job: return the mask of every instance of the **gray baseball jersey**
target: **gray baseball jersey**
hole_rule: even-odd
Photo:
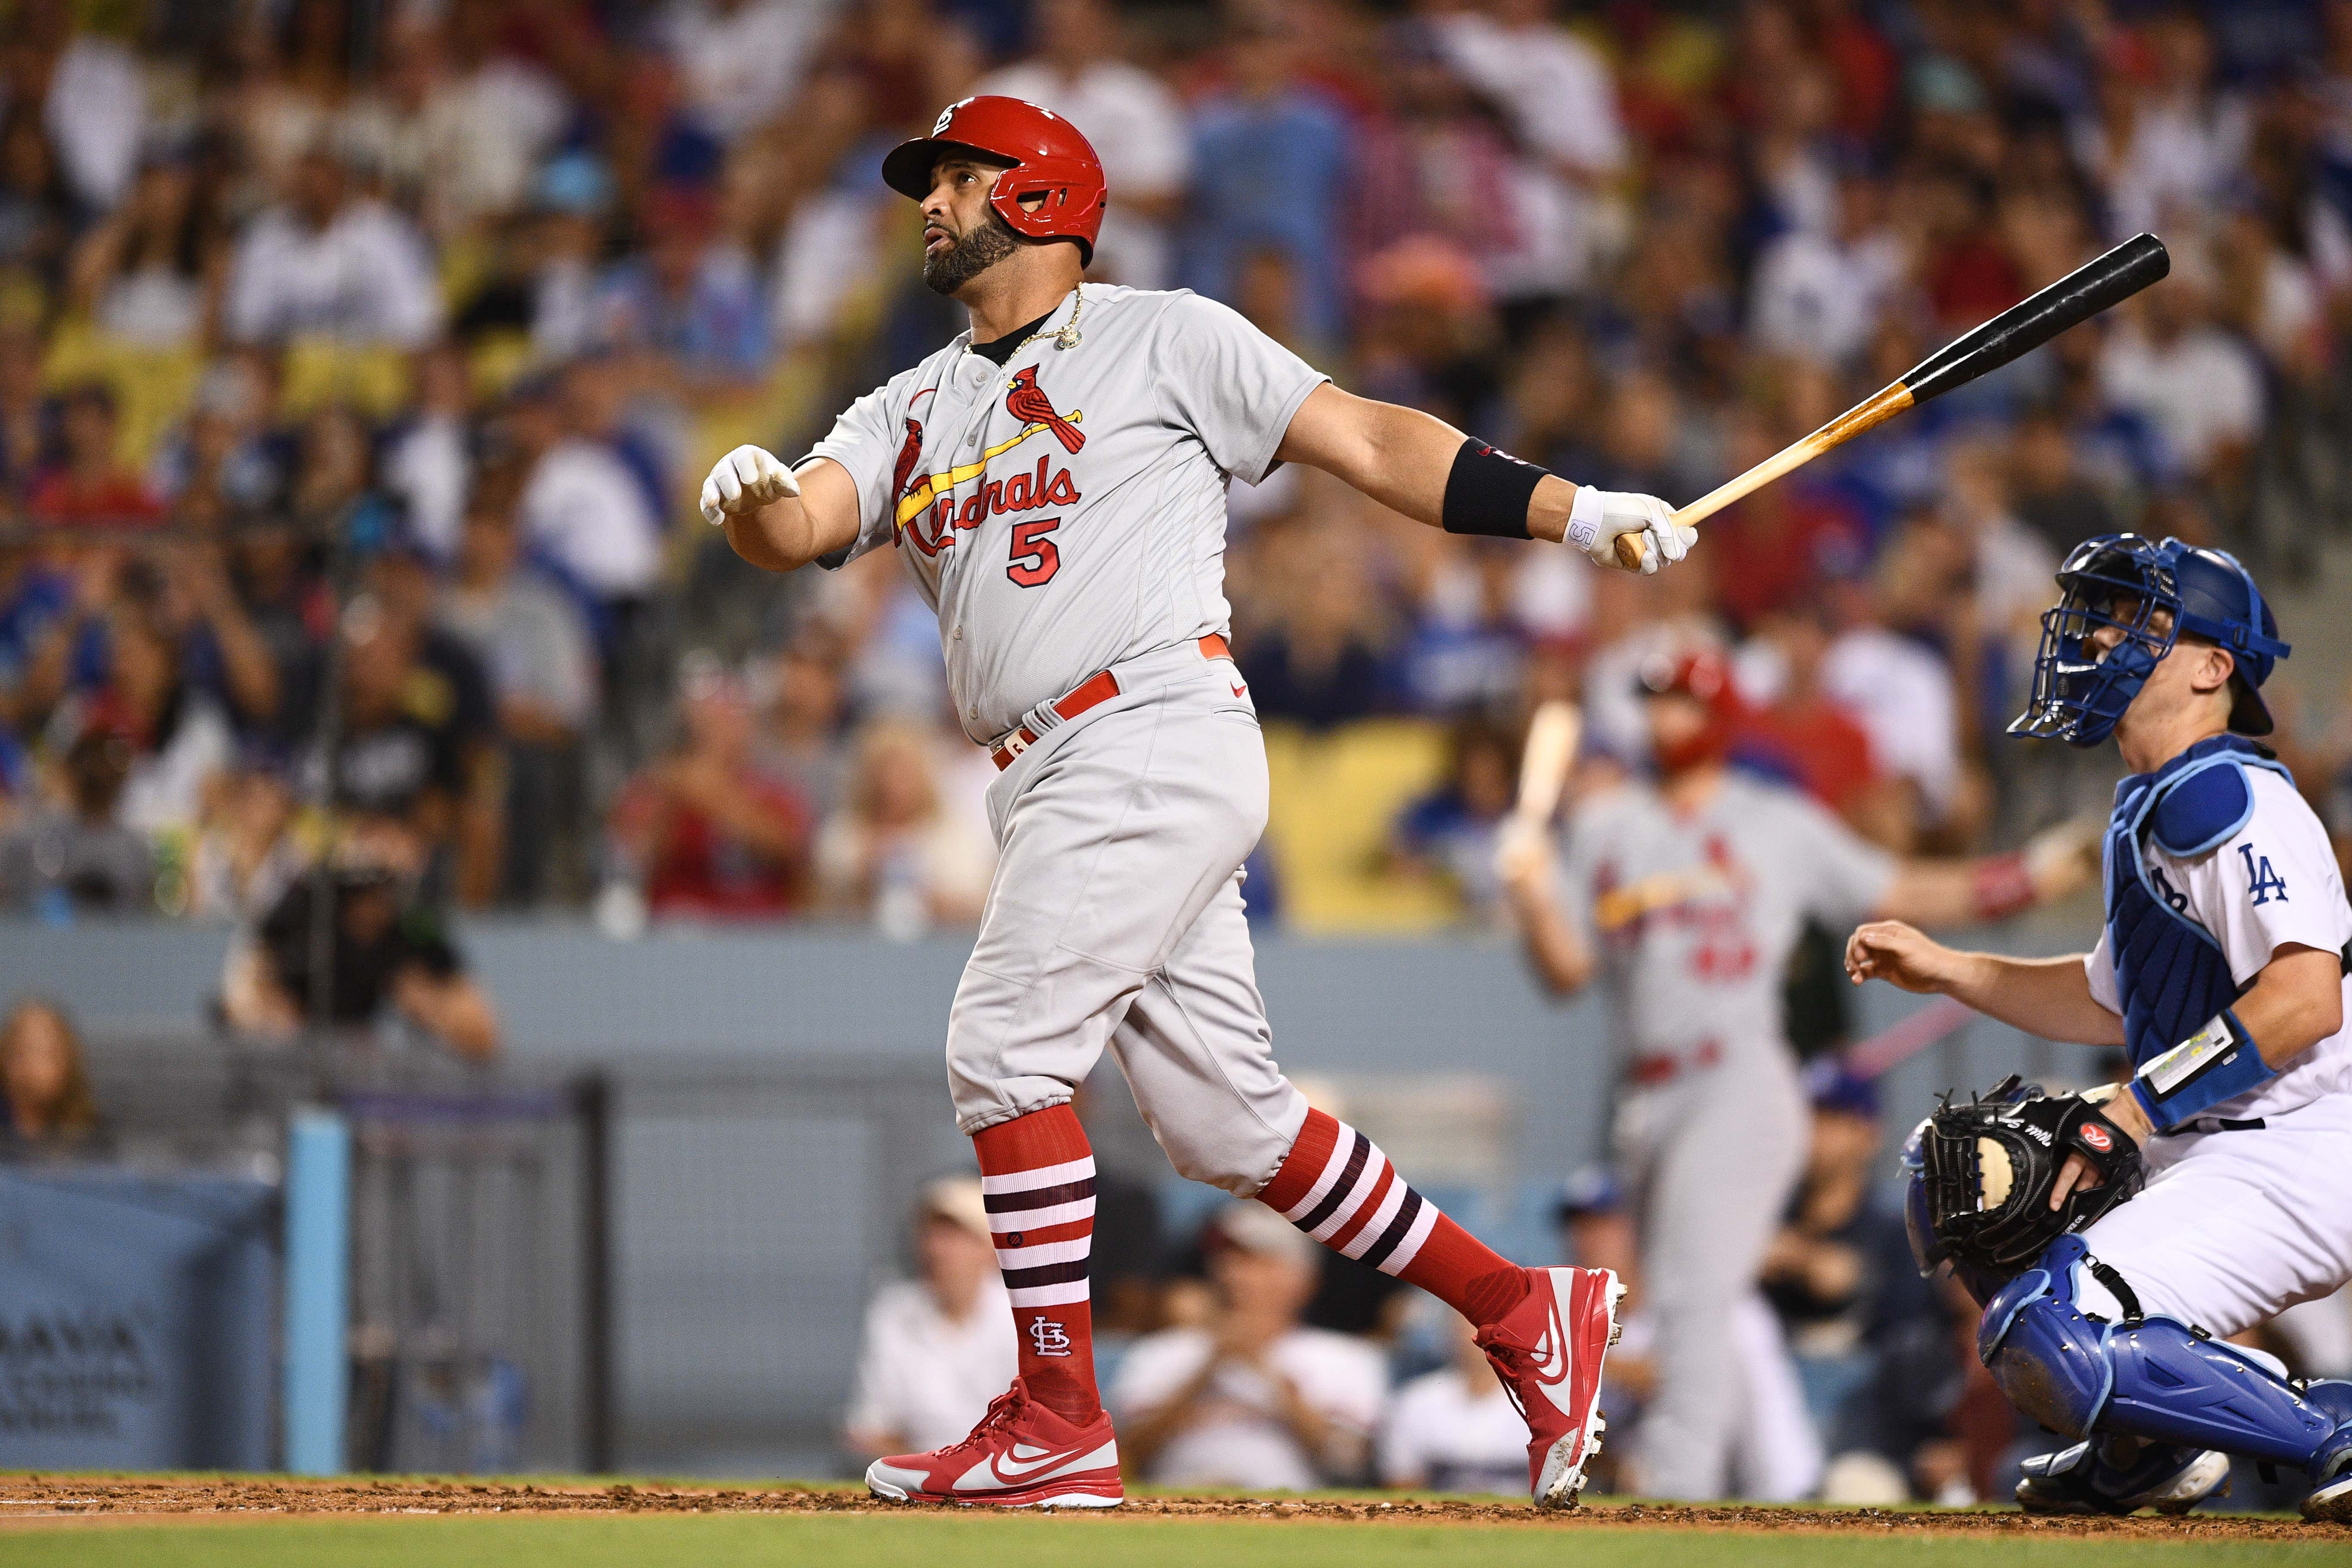
[[[939,619],[950,689],[966,734],[984,743],[1014,728],[1025,712],[1114,664],[1227,628],[1223,558],[1227,478],[1261,481],[1296,411],[1324,377],[1227,307],[1192,294],[1084,284],[1076,348],[1055,346],[1073,307],[1066,303],[1003,369],[969,349],[969,332],[851,405],[809,455],[838,461],[857,483],[860,533],[838,562],[895,543]]]
[[[1800,793],[1734,773],[1702,811],[1680,817],[1650,784],[1633,784],[1586,804],[1572,819],[1563,867],[1563,901],[1596,946],[1624,1052],[1637,1064],[1617,1108],[1615,1152],[1636,1208],[1651,1310],[1657,1321],[1657,1390],[1633,1438],[1641,1489],[1676,1498],[1716,1498],[1728,1484],[1744,1414],[1732,1392],[1740,1386],[1736,1321],[1804,1160],[1808,1112],[1792,1058],[1782,1043],[1780,989],[1785,966],[1808,914],[1844,926],[1873,912],[1894,878],[1895,864]]]
[[[1570,824],[1560,890],[1564,906],[1595,944],[1620,1024],[1621,1044],[1634,1055],[1680,1051],[1712,1039],[1724,1047],[1780,1042],[1782,973],[1808,915],[1842,929],[1871,915],[1896,872],[1895,859],[1860,838],[1806,795],[1734,773],[1706,808],[1687,818],[1678,816],[1652,785],[1633,783],[1583,805]]]

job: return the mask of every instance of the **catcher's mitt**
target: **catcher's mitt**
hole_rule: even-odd
[[[2139,1151],[2131,1137],[2081,1095],[2052,1097],[2011,1075],[1987,1093],[1962,1104],[1947,1100],[1914,1133],[1903,1154],[1908,1176],[1906,1215],[1913,1249],[1923,1273],[1949,1259],[1967,1283],[2006,1281],[2027,1268],[2061,1235],[2081,1230],[2138,1191],[2145,1178]],[[2081,1152],[2100,1174],[2100,1185],[2076,1190],[2054,1211],[2049,1205],[2052,1192],[2069,1152]]]

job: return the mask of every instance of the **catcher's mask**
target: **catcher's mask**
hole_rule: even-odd
[[[2085,748],[2105,741],[2156,667],[2184,633],[2210,639],[2233,655],[2231,731],[2249,735],[2268,734],[2273,724],[2258,689],[2290,646],[2278,639],[2276,622],[2251,575],[2232,555],[2168,538],[2159,542],[2127,533],[2095,537],[2074,547],[2057,574],[2062,601],[2043,616],[2032,687],[2025,710],[2008,728],[2012,736],[2061,739]],[[2110,626],[2120,636],[2104,653],[2095,639]]]

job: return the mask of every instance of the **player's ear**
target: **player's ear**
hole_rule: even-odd
[[[2200,658],[2193,678],[2194,688],[2201,694],[2225,689],[2234,670],[2234,657],[2229,650],[2215,645],[2206,644],[2199,647]]]

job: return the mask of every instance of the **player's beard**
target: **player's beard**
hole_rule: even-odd
[[[952,297],[976,277],[1019,248],[1023,241],[994,210],[988,210],[983,224],[941,248],[925,253],[921,272],[926,285],[942,296]]]

